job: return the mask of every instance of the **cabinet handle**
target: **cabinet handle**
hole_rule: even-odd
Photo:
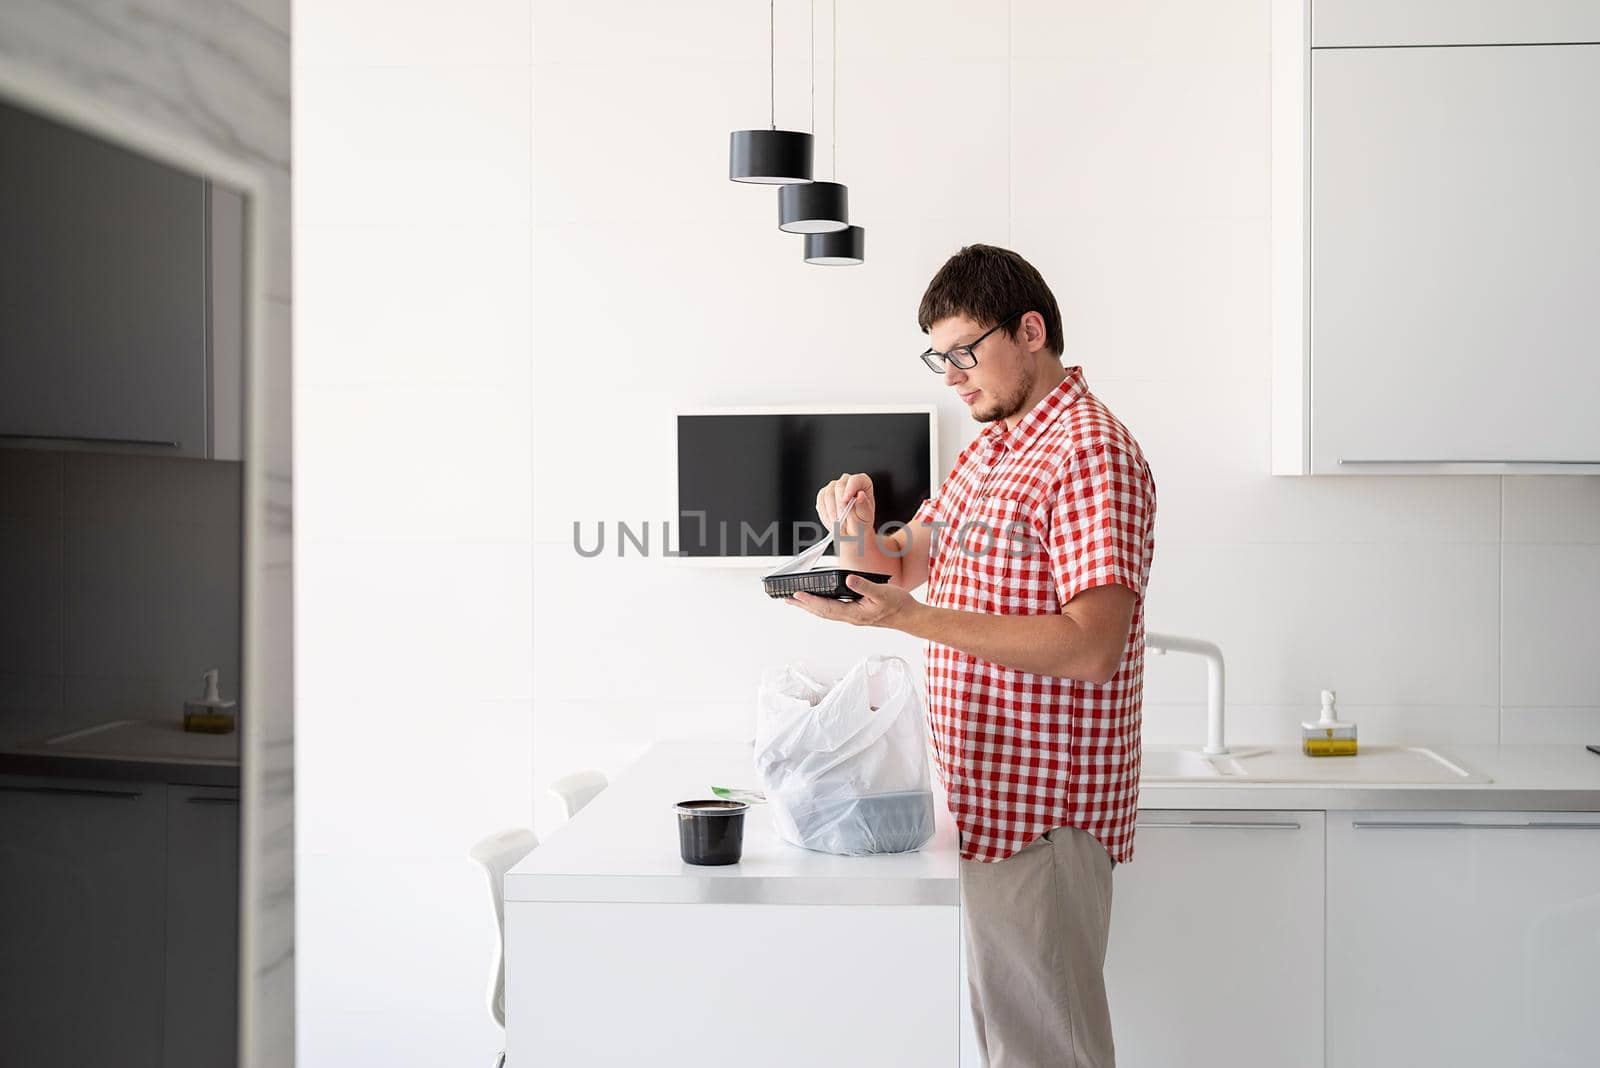
[[[1288,830],[1298,830],[1302,826],[1297,822],[1238,822],[1195,820],[1191,821],[1157,822],[1136,822],[1136,828],[1176,828],[1221,829]]]
[[[116,444],[165,447],[178,448],[182,447],[182,442],[174,440],[163,440],[71,435],[59,435],[0,432],[0,439],[21,440],[37,440],[102,444]]]
[[[1500,459],[1351,459],[1339,458],[1336,462],[1340,465],[1385,465],[1408,464],[1455,465],[1475,464],[1600,466],[1600,460],[1522,460]]]
[[[184,799],[187,803],[196,804],[212,804],[237,805],[239,802],[237,798],[224,797],[218,796],[191,796]]]
[[[1476,823],[1461,821],[1353,821],[1352,826],[1356,829],[1442,829],[1509,830],[1600,830],[1600,822],[1578,822],[1534,821],[1523,823]]]
[[[107,798],[112,799],[136,799],[142,796],[142,791],[127,791],[69,787],[0,785],[0,791],[24,793],[58,794]]]

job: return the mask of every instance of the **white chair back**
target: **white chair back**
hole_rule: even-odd
[[[489,1009],[497,1024],[504,1028],[504,943],[505,935],[503,889],[505,874],[539,844],[533,831],[523,828],[514,828],[486,837],[472,847],[469,856],[483,868],[487,877],[497,928],[497,938],[494,966],[489,985]]]
[[[589,769],[569,774],[555,781],[550,788],[550,792],[562,804],[565,818],[569,819],[575,815],[608,785],[607,777],[599,770]]]

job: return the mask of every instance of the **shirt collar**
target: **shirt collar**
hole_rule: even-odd
[[[997,420],[985,426],[982,432],[991,448],[1000,448],[1010,452],[1026,448],[1047,427],[1052,424],[1088,391],[1081,366],[1067,367],[1064,379],[1033,407],[1014,428],[1008,428],[1003,420]]]

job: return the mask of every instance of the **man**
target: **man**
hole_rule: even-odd
[[[1131,858],[1138,789],[1144,636],[1143,602],[1153,554],[1154,482],[1136,440],[1088,389],[1080,367],[1062,367],[1062,326],[1056,301],[1037,270],[1011,250],[975,244],[962,249],[934,277],[920,303],[919,324],[933,345],[922,356],[984,426],[931,499],[893,536],[876,535],[873,487],[868,475],[844,473],[817,494],[818,516],[839,529],[841,566],[891,575],[888,586],[850,577],[856,603],[799,594],[792,601],[821,618],[896,629],[926,639],[927,692],[935,761],[960,833],[960,876],[971,1000],[979,1047],[993,1068],[1110,1068],[1115,1058],[1103,978],[1114,864]],[[927,582],[926,605],[908,593]]]

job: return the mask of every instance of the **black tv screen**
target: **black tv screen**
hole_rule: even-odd
[[[753,557],[794,555],[815,543],[824,534],[814,506],[819,489],[845,472],[867,472],[873,479],[877,526],[894,521],[908,523],[931,490],[932,415],[927,411],[842,413],[700,414],[678,416],[677,441],[678,506],[676,548],[685,557]]]

